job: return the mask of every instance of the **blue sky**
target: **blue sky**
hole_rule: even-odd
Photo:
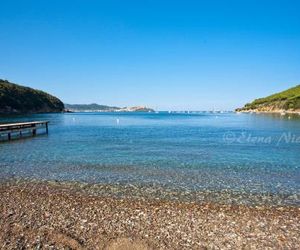
[[[38,0],[8,1],[0,0],[1,13],[0,18],[0,78],[47,91],[59,97],[66,103],[96,103],[121,106],[146,105],[161,110],[173,110],[234,109],[253,99],[300,84],[300,1],[246,1],[175,1],[164,0],[122,1],[109,0],[105,1],[68,1],[60,0],[42,1]]]

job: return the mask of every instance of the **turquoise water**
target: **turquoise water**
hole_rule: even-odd
[[[0,176],[2,180],[13,178],[44,180],[73,181],[94,184],[107,184],[128,187],[150,187],[161,190],[171,190],[176,197],[176,192],[188,194],[196,192],[243,194],[243,199],[247,200],[252,194],[278,197],[279,202],[285,204],[299,205],[300,183],[300,119],[292,116],[223,113],[171,114],[162,111],[161,113],[87,113],[45,114],[0,118],[0,123],[18,121],[49,120],[49,135],[40,135],[36,137],[0,143]]]

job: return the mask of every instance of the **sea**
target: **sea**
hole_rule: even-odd
[[[27,136],[7,142],[5,135],[0,135],[0,181],[28,181],[72,184],[96,195],[114,195],[118,197],[127,197],[175,200],[190,202],[214,202],[251,205],[300,206],[300,116],[285,114],[245,114],[230,112],[206,112],[102,113],[68,113],[40,114],[17,116],[0,116],[0,123],[6,123],[32,121],[49,121],[49,135],[42,131],[35,137]]]

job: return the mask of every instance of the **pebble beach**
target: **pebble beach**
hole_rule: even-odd
[[[69,186],[44,183],[1,183],[0,188],[1,201],[0,206],[0,249],[268,249],[300,249],[300,208],[296,206],[253,206],[210,203],[200,203],[147,199],[120,198],[101,195],[92,195]]]

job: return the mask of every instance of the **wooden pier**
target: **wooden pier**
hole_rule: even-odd
[[[37,130],[40,129],[45,129],[46,134],[48,134],[48,125],[49,121],[35,121],[33,122],[24,122],[20,123],[4,124],[0,124],[0,139],[1,141],[3,137],[7,139],[8,140],[12,140],[14,134],[17,138],[22,138],[23,134],[24,133],[28,134],[28,133],[33,136],[37,135]]]

